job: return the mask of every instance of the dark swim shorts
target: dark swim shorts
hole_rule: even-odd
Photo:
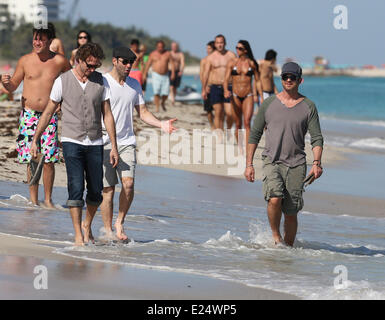
[[[224,95],[224,89],[222,85],[210,85],[210,100],[212,105],[220,103],[230,103],[231,99],[229,98],[225,98]],[[231,92],[232,91],[232,87],[230,84],[228,88]]]
[[[204,100],[204,104],[203,105],[204,111],[208,112],[208,113],[213,111],[213,109],[210,99],[210,94],[208,94],[207,97],[208,98]]]
[[[174,80],[171,80],[171,71],[169,71],[170,85],[171,86],[172,86],[176,88],[180,88],[179,87],[181,83],[181,79],[182,77],[177,74],[179,74],[179,70],[177,70],[176,69],[175,74]]]

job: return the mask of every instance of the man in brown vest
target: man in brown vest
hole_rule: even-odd
[[[93,239],[91,228],[92,221],[98,207],[102,201],[103,179],[103,160],[102,117],[111,142],[110,162],[114,168],[118,162],[115,125],[109,101],[110,95],[109,88],[104,84],[102,74],[94,71],[101,66],[101,61],[104,57],[102,49],[96,43],[87,43],[79,48],[75,58],[78,63],[74,69],[67,72],[58,77],[53,85],[48,104],[40,120],[32,143],[31,152],[33,156],[37,156],[37,147],[36,143],[44,130],[57,106],[61,101],[62,119],[62,144],[67,173],[69,197],[67,203],[69,207],[75,231],[75,245],[83,245]],[[87,183],[86,210],[86,218],[82,224],[82,209],[84,205],[83,195],[84,191],[84,179]]]

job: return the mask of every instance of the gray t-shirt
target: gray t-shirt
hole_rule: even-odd
[[[319,146],[323,147],[323,142],[317,109],[312,101],[306,98],[293,107],[289,108],[285,105],[274,95],[265,100],[259,109],[257,115],[250,132],[249,143],[254,144],[258,144],[266,126],[265,149],[262,154],[269,157],[273,163],[282,163],[290,167],[295,167],[306,162],[305,143],[305,136],[308,130],[311,137],[311,143],[312,147]]]

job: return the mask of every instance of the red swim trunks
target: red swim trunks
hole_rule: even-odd
[[[134,70],[131,70],[129,75],[130,77],[136,79],[142,86],[143,82],[142,73],[141,71],[137,69],[132,69]]]

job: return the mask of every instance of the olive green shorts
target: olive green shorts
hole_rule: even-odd
[[[282,213],[289,215],[295,215],[302,209],[304,204],[303,197],[303,193],[304,181],[306,173],[306,164],[299,165],[295,167],[291,168],[281,163],[272,163],[269,157],[263,157],[263,191],[265,200],[268,201],[272,198],[282,198]]]

